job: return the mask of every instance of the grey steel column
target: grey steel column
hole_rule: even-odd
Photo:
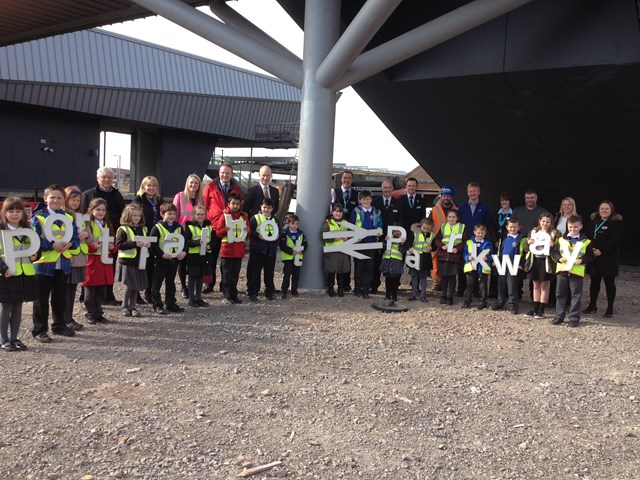
[[[330,198],[329,193],[333,158],[336,100],[336,90],[321,87],[316,79],[316,71],[339,37],[340,14],[340,0],[306,0],[305,14],[303,67],[304,71],[300,125],[300,154],[297,184],[297,213],[301,220],[301,225],[307,235],[309,246],[304,255],[304,266],[301,273],[301,288],[321,291],[324,285],[322,266],[322,243],[320,231],[323,219],[328,214]]]

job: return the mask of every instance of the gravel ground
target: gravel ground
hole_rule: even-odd
[[[219,292],[205,297],[213,306],[168,316],[155,315],[144,305],[142,318],[121,318],[117,307],[107,307],[107,315],[118,321],[105,325],[88,325],[74,338],[55,338],[52,344],[38,345],[29,336],[31,306],[25,306],[22,337],[30,348],[27,352],[2,353],[0,479],[234,479],[241,470],[281,460],[282,464],[249,478],[478,479],[640,479],[640,396],[639,273],[621,275],[616,313],[612,320],[589,314],[577,330],[502,312],[476,311],[438,305],[436,296],[430,296],[429,303],[411,302],[407,313],[385,314],[370,308],[383,297],[335,299],[309,293],[290,300],[228,306],[221,304]]]

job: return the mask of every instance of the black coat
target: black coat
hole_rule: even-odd
[[[595,213],[591,215],[591,222],[589,223],[585,232],[588,238],[592,239],[591,248],[601,250],[601,255],[594,258],[593,262],[587,266],[587,271],[605,276],[617,276],[619,272],[619,263],[620,245],[624,232],[623,227],[622,216],[617,214],[612,215],[595,233],[596,226],[601,222],[600,217]]]
[[[145,194],[141,195],[136,195],[133,201],[133,203],[140,205],[143,211],[144,222],[148,232],[150,232],[152,227],[162,219],[160,215],[160,205],[162,202],[161,200],[156,202],[156,215],[154,215],[154,208],[147,196]],[[153,218],[157,216],[157,221]]]
[[[264,198],[264,193],[261,185],[259,184],[251,187],[247,190],[243,203],[243,211],[247,213],[250,219],[251,218],[260,212],[260,207]],[[275,216],[279,206],[279,192],[277,188],[269,184],[269,193],[274,205],[271,215]]]
[[[82,211],[87,212],[88,204],[95,198],[103,198],[107,203],[107,208],[108,214],[114,229],[118,228],[120,224],[120,218],[125,206],[125,202],[123,197],[119,190],[115,188],[108,192],[102,191],[98,185],[96,187],[83,192],[82,197]]]

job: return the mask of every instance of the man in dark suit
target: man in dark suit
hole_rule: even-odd
[[[383,239],[386,238],[388,226],[403,226],[403,211],[400,199],[392,198],[393,188],[393,184],[391,180],[384,180],[381,186],[383,196],[375,197],[373,201],[373,205],[381,214],[383,229]],[[377,251],[374,260],[374,271],[371,283],[371,293],[376,293],[381,284],[380,273],[380,265],[384,252],[384,247]]]
[[[346,219],[350,218],[351,212],[359,205],[357,192],[353,190],[352,186],[353,180],[353,172],[346,170],[341,174],[341,184],[340,188],[335,188],[331,190],[331,203],[339,203],[343,205],[344,209],[344,218]]]
[[[260,213],[260,207],[264,198],[270,198],[273,203],[273,217],[277,213],[279,205],[279,190],[271,184],[272,174],[270,167],[263,165],[259,171],[259,176],[260,180],[258,184],[249,188],[247,191],[243,204],[243,209],[248,215],[250,220],[255,215]]]
[[[403,226],[407,231],[408,236],[409,236],[412,224],[420,222],[426,215],[426,202],[423,196],[416,193],[418,184],[417,179],[413,177],[406,178],[405,184],[406,194],[401,198],[401,202],[403,213]]]

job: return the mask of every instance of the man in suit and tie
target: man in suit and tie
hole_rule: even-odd
[[[406,194],[401,198],[401,202],[403,211],[403,227],[406,229],[408,234],[411,230],[411,225],[420,222],[426,215],[426,202],[423,196],[417,193],[417,179],[413,177],[406,178],[405,184]]]
[[[331,203],[339,203],[343,205],[344,209],[344,218],[346,219],[350,218],[351,213],[358,205],[358,194],[352,189],[353,177],[353,172],[344,169],[341,176],[341,184],[340,188],[335,188],[331,190]]]
[[[388,179],[383,181],[381,186],[382,196],[375,197],[373,201],[373,205],[381,214],[383,229],[383,239],[386,239],[387,231],[387,226],[403,226],[403,211],[400,199],[393,198],[393,182]],[[371,293],[376,293],[381,284],[380,264],[384,253],[384,247],[377,251],[374,260],[374,271],[371,283]]]
[[[260,207],[264,199],[267,198],[271,199],[273,203],[273,207],[272,216],[275,216],[278,210],[279,204],[279,192],[277,188],[271,184],[272,176],[272,172],[269,166],[265,165],[259,169],[259,182],[257,185],[250,187],[247,191],[246,196],[243,202],[243,209],[248,215],[250,220],[255,215],[260,213]]]
[[[230,194],[234,193],[242,198],[243,194],[239,183],[233,177],[233,169],[231,164],[223,163],[220,167],[219,172],[219,176],[206,185],[203,191],[203,196],[208,218],[212,225],[217,225],[220,218],[227,204],[227,200]],[[201,293],[212,293],[216,280],[216,264],[221,245],[221,239],[214,235],[212,250],[212,282],[206,285]]]

